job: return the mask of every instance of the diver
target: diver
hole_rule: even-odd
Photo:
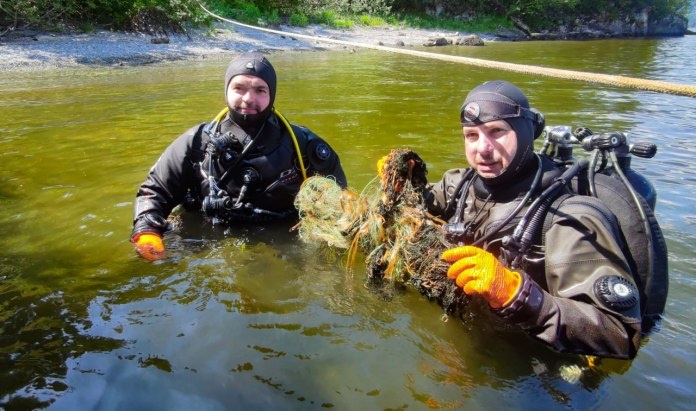
[[[426,186],[424,194],[429,213],[446,221],[445,236],[452,247],[443,252],[442,258],[451,264],[446,274],[469,296],[482,299],[505,322],[518,325],[529,334],[560,352],[627,359],[634,358],[647,327],[643,317],[660,315],[663,309],[667,290],[666,267],[662,267],[658,277],[648,292],[644,279],[637,274],[638,268],[616,215],[599,197],[578,194],[578,185],[569,184],[587,172],[587,162],[558,163],[552,157],[534,152],[534,140],[544,132],[545,118],[540,112],[530,107],[527,97],[517,86],[505,81],[488,81],[474,88],[467,96],[460,110],[466,158],[470,167],[448,170],[440,181]]]
[[[226,70],[224,87],[226,106],[212,121],[194,126],[171,143],[150,170],[146,179],[138,189],[135,201],[133,227],[130,239],[139,255],[152,262],[166,257],[163,235],[170,227],[167,219],[174,208],[181,205],[187,209],[201,211],[210,223],[227,226],[245,223],[260,223],[297,217],[293,202],[303,180],[312,175],[333,177],[341,187],[346,187],[347,181],[338,155],[327,142],[305,127],[290,124],[274,106],[277,78],[273,66],[261,53],[241,53],[231,61]]]

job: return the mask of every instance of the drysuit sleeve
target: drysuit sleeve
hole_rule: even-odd
[[[295,130],[299,129],[304,135],[306,139],[303,161],[308,162],[304,166],[308,168],[308,174],[334,178],[340,187],[347,188],[347,179],[338,155],[334,149],[323,139],[315,134],[306,127],[299,126],[295,126]]]
[[[575,196],[564,200],[554,213],[552,223],[546,234],[545,278],[535,279],[523,273],[523,281],[517,295],[510,304],[497,313],[519,324],[531,335],[545,342],[561,352],[630,359],[637,354],[641,337],[641,321],[639,293],[632,276],[625,255],[615,216],[600,202],[593,197]]]
[[[162,235],[167,229],[167,218],[173,209],[183,201],[188,189],[194,184],[195,178],[194,164],[196,163],[195,154],[201,152],[201,139],[203,123],[190,129],[175,140],[168,146],[150,170],[145,180],[138,189],[135,200],[133,226],[131,237],[143,232],[153,232]]]
[[[462,184],[462,179],[466,178],[468,169],[451,169],[445,173],[440,181],[433,183],[427,184],[424,193],[424,197],[428,211],[432,214],[446,220],[450,218],[455,209],[455,201],[458,194],[456,189]]]

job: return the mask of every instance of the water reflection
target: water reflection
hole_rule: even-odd
[[[0,328],[2,332],[0,339],[0,357],[2,386],[0,403],[8,409],[29,409],[42,408],[52,403],[57,395],[69,391],[69,386],[65,381],[65,376],[70,372],[69,365],[70,360],[89,352],[108,352],[123,346],[122,339],[93,336],[86,332],[91,326],[91,322],[85,319],[78,303],[61,291],[47,292],[24,280],[16,267],[28,264],[25,259],[15,256],[12,262],[3,259],[0,263]]]

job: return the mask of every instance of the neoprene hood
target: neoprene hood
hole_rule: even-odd
[[[269,88],[270,96],[269,106],[260,113],[253,115],[244,115],[235,111],[233,107],[229,107],[231,116],[235,122],[242,126],[249,125],[257,125],[266,120],[272,111],[276,93],[277,81],[276,73],[271,63],[261,53],[255,52],[247,52],[239,55],[230,61],[226,70],[224,88],[225,86],[225,99],[227,102],[227,94],[228,86],[233,77],[240,75],[249,75],[258,77],[264,80],[267,84]]]
[[[517,150],[508,168],[498,177],[484,179],[487,184],[496,185],[507,181],[518,173],[532,159],[534,139],[540,134],[544,124],[543,115],[537,111],[530,108],[529,102],[525,94],[516,86],[506,81],[498,80],[493,80],[481,84],[470,91],[460,109],[460,118],[462,126],[474,126],[497,120],[505,120],[517,134]]]

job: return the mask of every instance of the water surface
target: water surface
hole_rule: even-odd
[[[129,242],[134,194],[150,167],[170,141],[191,126],[211,118],[222,108],[224,61],[174,63],[132,68],[104,67],[24,73],[5,72],[0,77],[0,156],[0,402],[7,409],[30,409],[49,405],[53,409],[425,409],[690,409],[696,397],[692,390],[696,377],[696,261],[691,247],[696,241],[696,180],[693,171],[696,99],[479,68],[374,51],[279,53],[271,56],[279,77],[277,108],[293,122],[310,126],[339,152],[351,186],[361,188],[373,178],[375,161],[393,147],[412,147],[426,160],[432,181],[449,168],[463,165],[463,146],[458,125],[459,106],[470,89],[484,80],[502,78],[518,84],[552,125],[584,126],[597,131],[626,131],[636,140],[653,141],[660,149],[652,160],[634,159],[633,166],[652,180],[658,191],[657,214],[670,250],[670,289],[665,318],[633,361],[607,360],[572,383],[560,376],[571,365],[584,365],[581,357],[558,355],[513,328],[502,327],[477,308],[463,321],[444,318],[440,309],[410,289],[387,301],[363,286],[365,273],[360,261],[352,273],[346,273],[343,257],[319,253],[282,227],[222,229],[186,225],[181,233],[167,235],[169,259],[152,265],[136,257]],[[499,43],[477,48],[440,48],[431,51],[526,64],[605,73],[691,84],[696,76],[696,36],[673,39]]]

